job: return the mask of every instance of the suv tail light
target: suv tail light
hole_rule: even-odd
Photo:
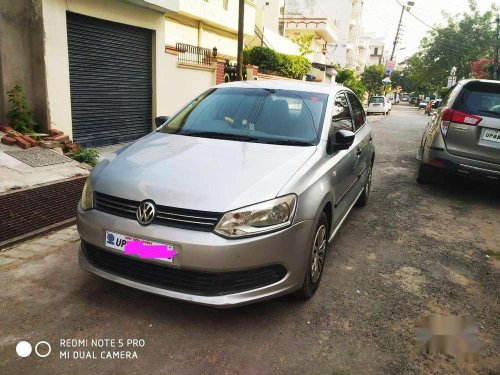
[[[464,113],[450,108],[446,108],[443,113],[440,126],[442,135],[446,136],[448,130],[451,122],[468,125],[474,126],[479,124],[482,119],[481,117]]]

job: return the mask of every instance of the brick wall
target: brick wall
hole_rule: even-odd
[[[224,61],[217,61],[216,81],[216,84],[224,83]]]

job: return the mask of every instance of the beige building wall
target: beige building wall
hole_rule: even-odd
[[[47,126],[47,112],[45,102],[46,96],[43,39],[43,32],[41,0],[0,0],[0,123],[6,122],[6,116],[10,108],[6,92],[18,84],[22,87],[35,119],[43,131]]]
[[[234,56],[237,54],[237,34],[232,33],[215,27],[200,21],[177,15],[171,14],[166,15],[165,44],[168,46],[175,46],[176,43],[183,43],[210,49],[217,47],[219,54]]]
[[[186,64],[177,63],[177,55],[174,53],[166,53],[165,73],[159,83],[162,86],[166,87],[171,93],[164,101],[161,107],[163,112],[158,112],[158,116],[164,115],[171,116],[183,106],[200,94],[215,84],[215,66],[211,67],[204,67]]]
[[[170,85],[160,84],[167,82],[166,60],[167,58],[164,52],[165,36],[165,13],[134,5],[123,1],[111,0],[43,0],[43,23],[45,35],[45,51],[48,117],[51,126],[63,131],[72,137],[70,90],[67,34],[66,19],[66,11],[69,11],[106,20],[117,22],[153,30],[153,110],[153,118],[160,114],[167,113],[168,103]]]

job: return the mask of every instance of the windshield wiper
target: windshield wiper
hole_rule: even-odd
[[[180,135],[208,138],[220,139],[235,140],[247,142],[254,142],[258,141],[258,138],[244,135],[240,135],[228,133],[218,132],[213,132],[206,131],[202,132],[196,132],[180,133]]]
[[[311,142],[304,141],[298,140],[270,140],[272,141],[267,141],[264,143],[269,144],[283,145],[300,146],[315,146],[315,144]]]

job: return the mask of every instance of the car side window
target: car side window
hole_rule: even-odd
[[[352,113],[352,117],[354,122],[355,130],[357,130],[361,128],[365,123],[366,119],[364,110],[361,104],[355,94],[349,92],[348,91],[347,96],[351,105]]]
[[[331,124],[330,131],[334,133],[339,130],[345,130],[354,131],[353,124],[348,101],[346,96],[343,91],[336,96],[332,111]]]
[[[457,86],[456,83],[454,86],[450,87],[444,96],[440,105],[441,106],[449,106],[449,100],[452,95],[451,95],[453,91],[454,91]]]

